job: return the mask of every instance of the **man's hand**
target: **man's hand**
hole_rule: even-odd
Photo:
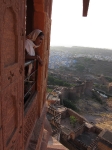
[[[39,57],[41,56],[36,55],[36,58],[40,65],[42,66],[43,64],[43,62],[41,58]]]

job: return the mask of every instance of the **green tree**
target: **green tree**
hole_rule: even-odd
[[[52,92],[53,89],[51,89],[47,88],[47,92]]]
[[[74,126],[75,126],[75,125],[77,121],[77,120],[74,116],[70,116],[70,124]]]
[[[75,103],[74,105],[72,101],[71,103],[71,101],[67,99],[63,99],[63,103],[65,107],[69,108],[77,112],[79,112],[78,108],[75,106]]]
[[[53,77],[49,75],[48,78],[48,84],[56,85],[63,86],[70,87],[70,84],[64,81],[57,78]]]
[[[77,64],[76,67],[77,71],[82,72],[84,71],[85,67],[83,65],[79,64]]]

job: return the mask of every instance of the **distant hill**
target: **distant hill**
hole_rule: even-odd
[[[102,74],[111,76],[112,72],[112,50],[99,48],[81,47],[76,46],[72,47],[55,46],[57,47],[51,47],[49,61],[49,69],[57,69],[61,67],[65,67],[66,72],[68,69],[76,74],[76,69],[78,74],[78,69],[82,69],[83,67],[83,72],[90,73],[90,72],[93,73]],[[80,72],[79,73],[80,75]]]
[[[78,54],[93,55],[110,56],[112,57],[112,50],[110,49],[95,48],[87,47],[83,47],[75,46],[71,47],[57,46],[51,46],[50,49],[51,51],[55,50],[56,51],[62,51],[67,52],[72,55]]]

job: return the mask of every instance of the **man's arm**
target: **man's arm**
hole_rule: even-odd
[[[37,56],[33,56],[27,55],[25,56],[25,60],[30,60],[37,59]]]
[[[41,65],[43,65],[43,62],[41,58],[39,58],[41,57],[37,55],[35,56],[26,55],[25,58],[25,60],[32,60],[36,59],[39,63]]]

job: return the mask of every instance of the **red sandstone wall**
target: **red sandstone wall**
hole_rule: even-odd
[[[43,31],[45,36],[42,44],[41,47],[38,48],[38,53],[42,59],[43,61],[43,66],[38,65],[38,76],[37,89],[38,93],[37,104],[38,111],[37,109],[37,114],[39,118],[39,119],[35,128],[33,129],[37,131],[33,131],[34,134],[37,133],[37,137],[36,135],[38,141],[37,142],[36,149],[38,150],[40,149],[42,140],[44,127],[44,123],[46,111],[45,111],[43,112],[43,106],[44,106],[46,99],[46,95],[47,77],[48,61],[49,57],[50,41],[51,19],[52,3],[52,0],[34,0],[34,14],[33,27],[34,29],[38,28],[42,30]],[[43,113],[43,115],[42,116],[42,111]],[[33,140],[35,141],[34,138]],[[33,138],[33,135],[32,136]]]
[[[34,29],[38,28],[42,30],[44,32],[45,36],[42,46],[40,47],[38,51],[40,56],[41,56],[42,59],[44,64],[43,64],[42,68],[41,66],[39,66],[38,71],[38,81],[37,85],[38,89],[38,97],[39,101],[38,102],[38,106],[40,107],[39,109],[39,113],[41,113],[43,105],[45,101],[45,96],[47,80],[47,74],[48,62],[49,54],[50,40],[50,36],[51,20],[51,12],[52,0],[45,0],[47,1],[41,0],[43,1],[38,0],[34,0],[34,10],[35,8],[34,15],[34,26],[33,24]]]
[[[75,133],[75,138],[82,134],[84,132],[85,126],[81,126]]]
[[[84,85],[79,85],[73,88],[64,88],[61,90],[61,94],[60,97],[61,95],[61,100],[66,99],[75,100],[76,98],[81,96],[84,92],[85,85],[83,84]]]
[[[23,96],[24,88],[23,90],[24,77],[23,72],[24,74],[24,36],[25,31],[23,30],[25,26],[24,8],[24,1],[20,0],[0,0],[0,150],[4,150],[15,149],[23,150],[24,149],[23,142],[23,112],[24,108],[23,103]]]
[[[91,96],[92,94],[91,89],[92,91],[93,83],[90,79],[90,81],[86,81],[84,93],[87,95]]]
[[[96,126],[93,126],[93,128],[91,128],[91,131],[99,135],[101,133],[102,129]]]
[[[37,129],[40,131],[39,138],[40,145],[42,139],[44,126],[44,122],[45,114],[43,118],[41,114],[46,100],[46,93],[47,73],[49,53],[50,41],[51,16],[52,4],[52,0],[33,0],[34,6],[34,15],[32,19],[33,28],[39,28],[44,32],[45,36],[45,41],[44,39],[43,44],[39,49],[39,54],[43,61],[43,67],[39,66],[38,73],[38,84],[37,82],[38,91],[36,96],[33,101],[28,108],[27,113],[25,110],[25,117],[24,114],[24,75],[24,56],[25,48],[24,50],[25,30],[25,1],[23,0],[0,0],[0,150],[3,150],[3,146],[5,150],[13,149],[24,150],[24,144],[26,148],[30,140],[30,136],[33,131],[36,120],[39,124]],[[37,144],[38,150],[41,147]],[[38,122],[38,117],[42,121]],[[22,139],[24,134],[24,140]],[[25,145],[24,141],[25,139]],[[45,113],[46,115],[46,110]]]
[[[37,101],[35,100],[37,100],[37,96],[36,96],[32,103],[29,105],[30,109],[27,109],[25,113],[24,122],[24,144],[26,148],[27,146],[32,133],[32,129],[34,128],[37,118],[38,120],[37,115],[37,109],[38,109],[37,105]]]
[[[0,150],[2,150],[2,129],[1,116],[1,100],[0,103],[0,144],[1,142],[0,146]],[[0,96],[1,98],[1,93]]]
[[[61,100],[66,99],[68,99],[69,91],[69,89],[67,88],[63,88],[61,91],[60,98]]]

